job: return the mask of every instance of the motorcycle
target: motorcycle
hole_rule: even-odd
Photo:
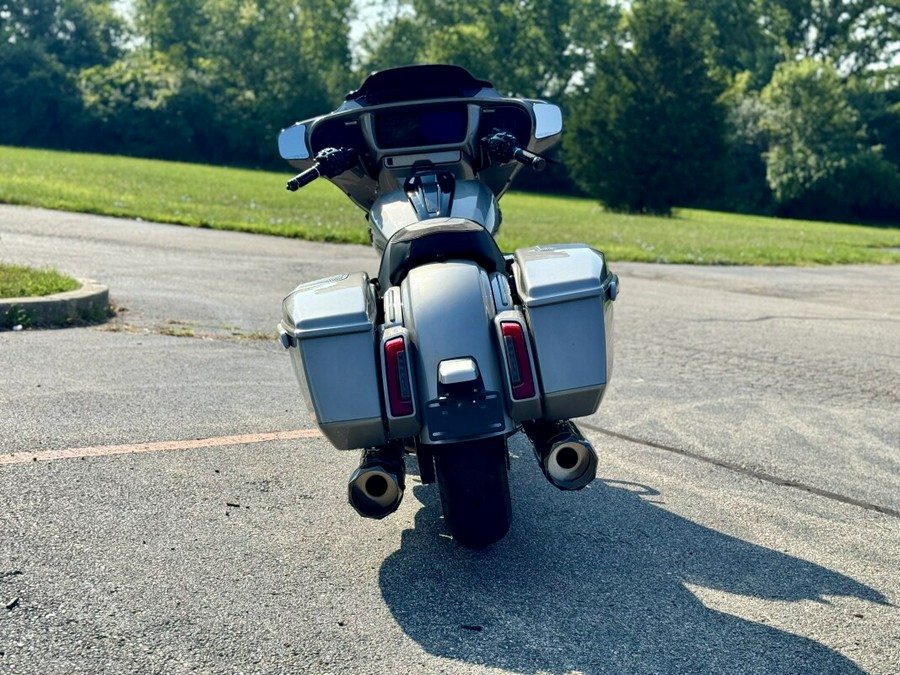
[[[366,213],[371,241],[381,256],[377,277],[358,271],[302,284],[285,298],[279,331],[313,419],[325,437],[339,450],[363,449],[360,465],[348,478],[348,501],[362,517],[383,518],[398,509],[405,487],[405,456],[415,454],[422,484],[437,483],[443,515],[453,539],[470,548],[483,548],[505,537],[511,522],[508,439],[521,430],[530,438],[539,467],[549,482],[561,490],[579,490],[595,479],[598,456],[571,418],[594,414],[602,400],[613,364],[612,334],[613,306],[620,285],[601,252],[582,244],[541,245],[502,254],[495,240],[502,219],[498,202],[522,167],[543,170],[546,154],[562,137],[562,116],[559,107],[543,101],[506,97],[462,68],[448,65],[416,65],[375,72],[333,112],[284,128],[278,139],[280,155],[301,172],[286,184],[293,192],[321,176],[332,182]]]

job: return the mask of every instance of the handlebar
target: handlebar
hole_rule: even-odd
[[[317,164],[309,169],[299,174],[287,182],[286,189],[290,191],[296,191],[315,180],[321,175],[319,165]]]
[[[527,166],[538,172],[543,171],[546,166],[546,160],[542,157],[521,148],[517,147],[513,151],[513,159]]]
[[[483,138],[482,143],[491,158],[503,163],[515,160],[537,171],[542,171],[546,166],[546,160],[538,155],[519,147],[517,138],[511,133],[495,128],[490,135]]]
[[[315,164],[288,181],[285,188],[290,191],[296,191],[322,176],[333,178],[350,169],[358,162],[359,152],[352,148],[326,148],[315,154]],[[547,163],[544,158],[518,146],[518,141],[514,134],[495,128],[490,135],[485,137],[481,141],[491,159],[504,163],[515,160],[537,171],[542,171]]]
[[[310,168],[302,172],[287,182],[286,188],[290,191],[296,191],[321,176],[332,178],[346,171],[354,166],[358,160],[358,152],[352,148],[325,148],[317,153],[315,157],[316,163]]]

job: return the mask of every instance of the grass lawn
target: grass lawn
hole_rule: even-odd
[[[332,184],[322,179],[294,194],[286,191],[283,183],[295,173],[286,164],[284,172],[255,171],[116,157],[0,147],[0,202],[127,217],[210,228],[236,230],[330,242],[369,243],[364,214]],[[612,261],[757,265],[805,265],[861,263],[900,263],[900,228],[881,228],[768,218],[685,209],[668,218],[612,214],[590,199],[510,193],[501,202],[504,219],[498,242],[504,250],[541,243],[585,242],[605,252]]]
[[[0,298],[38,297],[77,289],[82,285],[74,279],[59,273],[53,269],[37,269],[0,263]]]

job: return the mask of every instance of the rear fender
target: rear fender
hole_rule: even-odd
[[[514,426],[504,407],[505,380],[498,354],[494,324],[495,308],[491,282],[486,272],[472,261],[451,261],[425,265],[411,269],[401,286],[404,325],[409,332],[422,424],[420,439],[423,443],[443,443],[512,433]],[[439,377],[440,363],[457,359],[472,359],[477,365],[478,382],[472,381],[471,386],[442,384]]]

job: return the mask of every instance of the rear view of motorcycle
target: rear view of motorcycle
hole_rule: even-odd
[[[386,70],[372,75],[333,112],[287,127],[279,136],[280,155],[301,172],[287,184],[294,191],[321,176],[332,182],[366,213],[373,245],[382,256],[376,278],[358,271],[302,284],[284,299],[280,334],[312,416],[326,438],[338,449],[362,449],[362,459],[347,484],[350,504],[363,517],[382,518],[397,510],[405,489],[405,454],[416,454],[422,483],[437,483],[444,518],[454,539],[466,547],[482,548],[505,536],[511,522],[507,440],[521,430],[530,438],[541,472],[560,490],[579,490],[596,478],[597,454],[571,419],[592,414],[600,404],[611,373],[613,307],[619,279],[609,271],[603,254],[583,244],[541,245],[502,254],[495,240],[501,219],[498,201],[521,169],[542,170],[546,161],[541,157],[561,139],[562,121],[559,107],[545,102],[501,96],[490,84],[453,65],[423,65]]]

